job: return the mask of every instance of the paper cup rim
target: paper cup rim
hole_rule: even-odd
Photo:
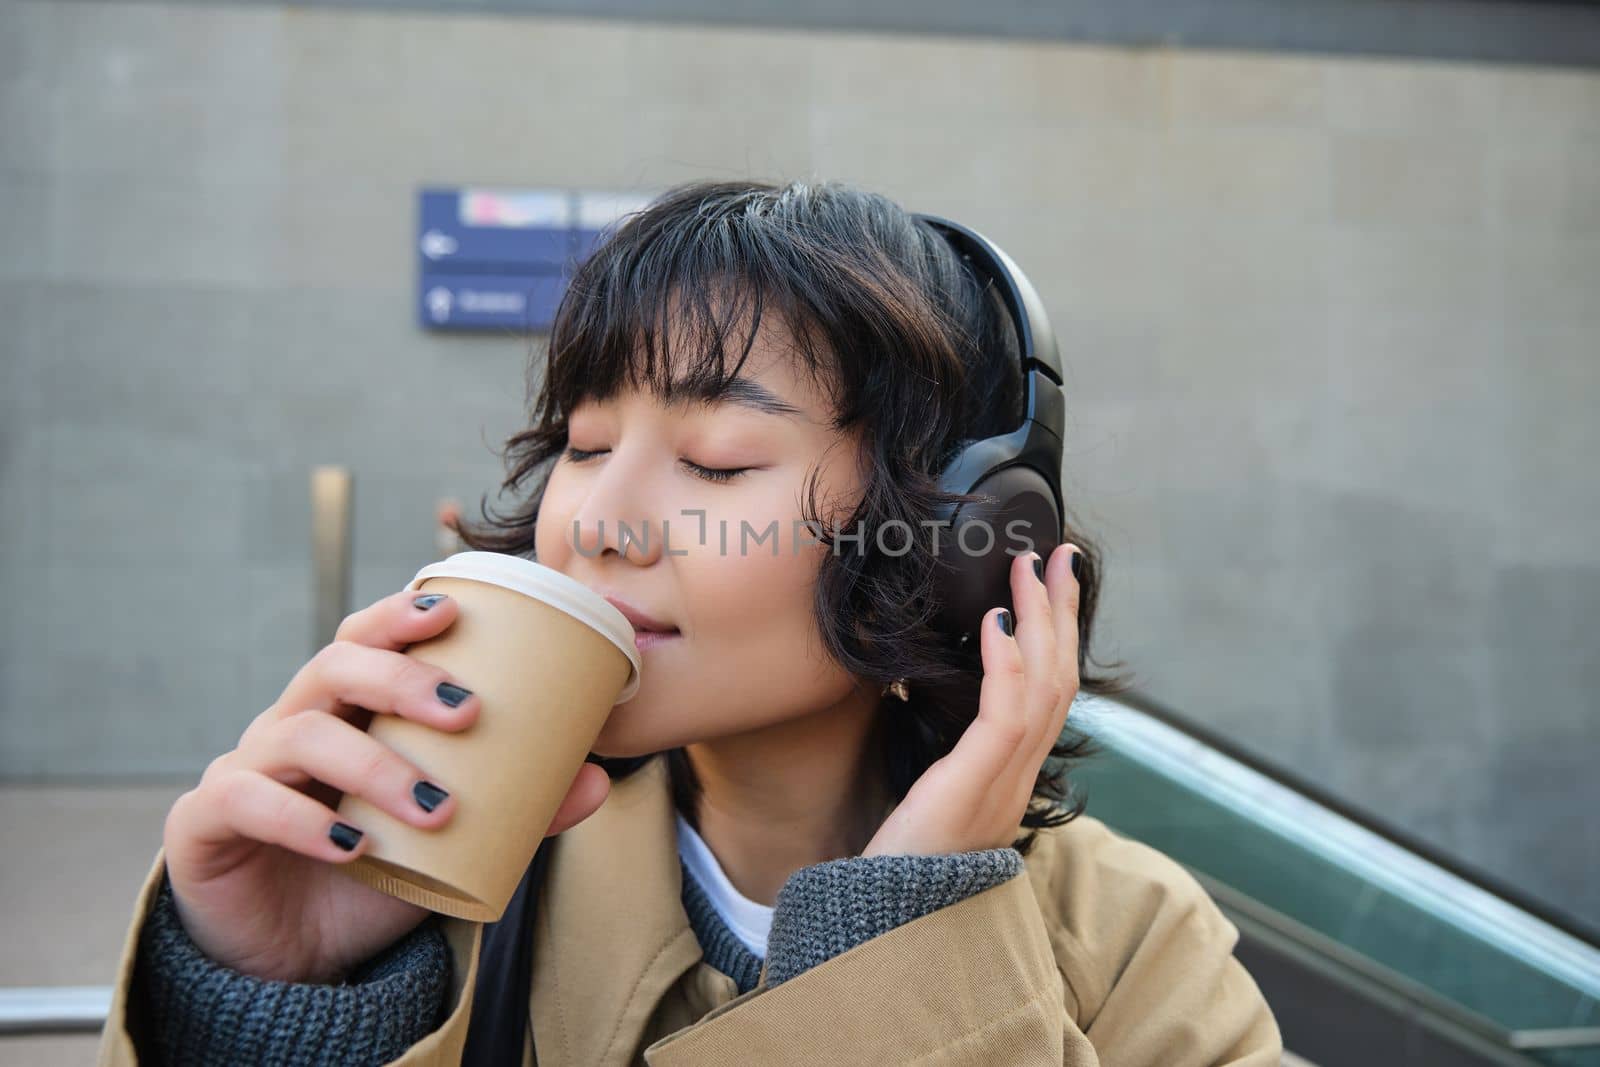
[[[473,550],[460,552],[422,567],[405,589],[414,591],[428,578],[451,577],[480,581],[510,589],[546,603],[587,624],[610,640],[630,661],[630,676],[615,702],[621,704],[637,694],[640,683],[641,660],[634,639],[635,631],[621,611],[576,579],[530,559],[499,552]]]

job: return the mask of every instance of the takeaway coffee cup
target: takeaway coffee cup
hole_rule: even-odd
[[[525,558],[486,551],[464,551],[423,567],[406,588],[447,594],[458,602],[458,618],[441,634],[408,646],[403,653],[447,670],[481,698],[479,719],[462,732],[445,731],[391,714],[374,714],[368,733],[414,763],[457,797],[457,813],[445,826],[431,831],[413,827],[356,795],[346,794],[338,807],[339,816],[364,830],[370,850],[340,868],[363,883],[430,910],[476,921],[498,921],[612,708],[634,697],[639,685],[640,660],[631,624],[614,606],[573,578]]]

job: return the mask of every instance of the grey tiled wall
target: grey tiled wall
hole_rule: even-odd
[[[0,590],[0,775],[193,778],[277,693],[310,652],[309,467],[344,462],[356,473],[355,603],[377,600],[431,558],[434,498],[492,496],[502,472],[490,449],[520,425],[526,339],[432,337],[413,326],[414,190],[431,183],[650,188],[695,176],[844,177],[979,227],[1006,247],[1043,292],[1070,367],[1067,483],[1076,518],[1108,548],[1101,654],[1126,658],[1153,695],[1528,890],[1600,921],[1600,784],[1593,624],[1600,599],[1596,402],[1600,397],[1600,74],[1464,64],[496,17],[245,6],[0,2]]]

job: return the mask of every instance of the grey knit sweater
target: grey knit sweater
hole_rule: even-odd
[[[155,906],[140,935],[132,994],[140,999],[137,1010],[148,1025],[152,1052],[168,1067],[236,1067],[243,1064],[343,1067],[387,1064],[443,1022],[451,974],[449,954],[435,915],[353,972],[342,985],[261,980],[212,961],[188,936],[174,909],[169,882],[164,877]],[[1022,856],[1012,847],[944,855],[855,857],[817,863],[794,872],[779,891],[768,938],[767,981],[771,987],[882,933],[1009,879],[1022,869]],[[762,962],[724,923],[705,892],[684,865],[682,901],[708,964],[732,978],[741,994],[756,986]]]

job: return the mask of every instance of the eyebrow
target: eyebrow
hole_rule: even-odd
[[[726,403],[764,414],[769,414],[791,419],[807,420],[805,412],[787,402],[757,382],[744,378],[733,378],[719,391],[710,383],[692,388],[685,399],[678,406],[689,403],[711,404]]]

